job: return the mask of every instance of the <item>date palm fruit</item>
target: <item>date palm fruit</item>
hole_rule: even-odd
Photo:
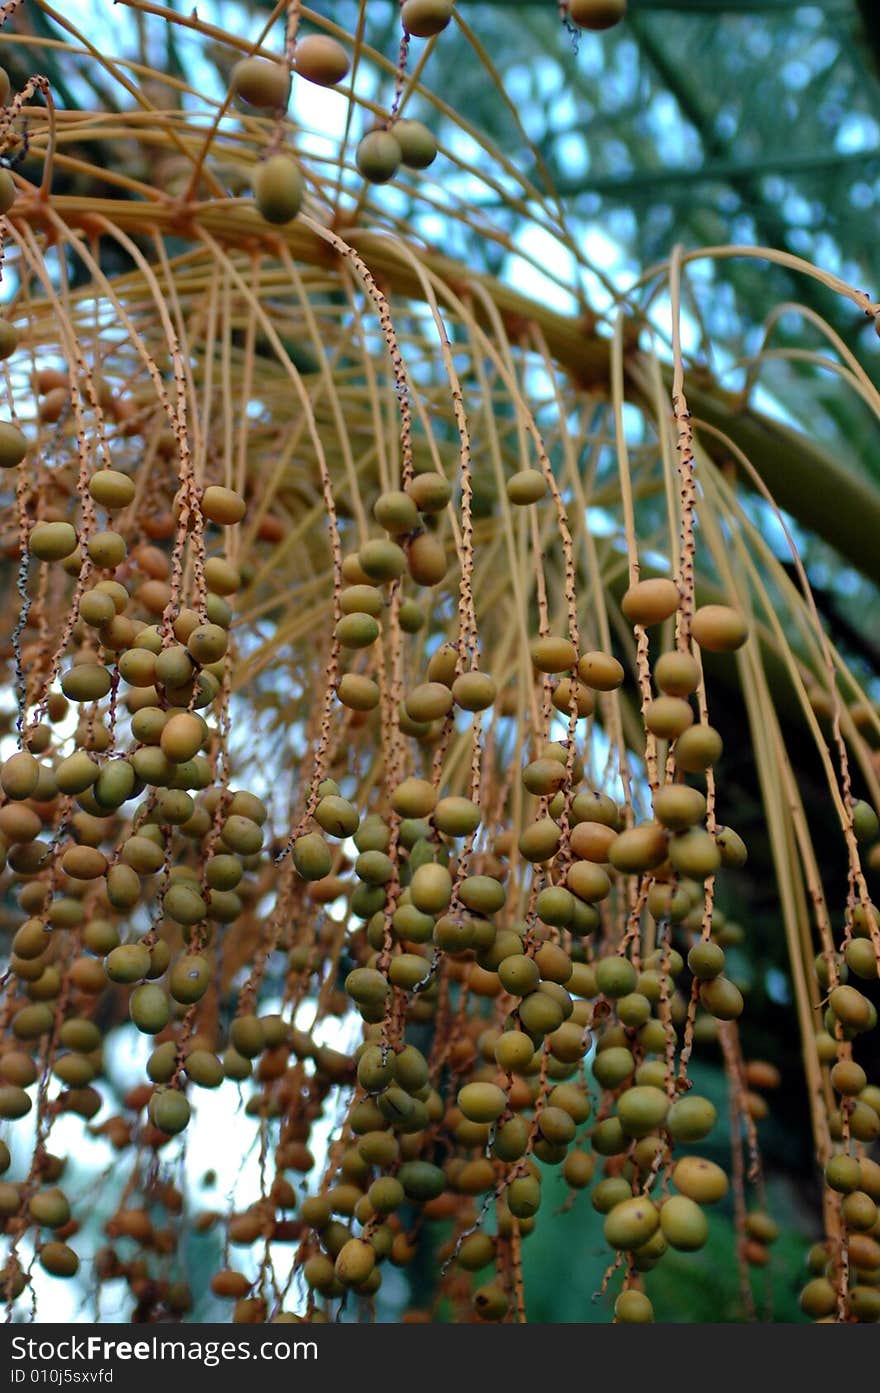
[[[659,738],[668,740],[677,738],[693,723],[694,717],[693,709],[687,701],[681,698],[664,695],[656,698],[647,704],[644,711],[645,728]]]
[[[336,39],[322,34],[310,34],[298,39],[295,51],[294,68],[297,75],[320,86],[335,86],[347,76],[351,65],[345,49]]]
[[[621,599],[621,609],[624,616],[634,625],[649,627],[656,625],[671,617],[680,605],[680,592],[675,583],[669,579],[657,578],[637,582],[628,588]]]
[[[278,111],[286,108],[290,93],[290,74],[286,66],[279,62],[258,57],[250,57],[240,61],[234,66],[231,76],[231,88],[235,95],[247,104],[261,109]]]
[[[675,743],[673,752],[676,764],[680,771],[688,773],[703,772],[717,762],[721,755],[723,747],[721,737],[715,729],[706,723],[700,722],[692,725],[679,736]]]
[[[858,800],[853,805],[852,810],[853,830],[859,842],[865,843],[873,841],[880,835],[880,819],[872,806],[863,800]]]
[[[656,823],[646,822],[618,834],[608,849],[608,860],[615,869],[624,873],[638,873],[655,868],[667,859],[668,851],[668,836],[665,830]]]
[[[693,826],[706,816],[706,800],[702,792],[684,784],[666,784],[658,789],[654,796],[654,812],[656,820],[672,831],[679,832]]]
[[[625,675],[623,667],[618,660],[611,655],[600,651],[591,651],[581,656],[577,663],[578,676],[586,686],[598,691],[607,692],[615,690],[622,685]]]
[[[737,1019],[742,1013],[744,1006],[742,994],[736,984],[723,975],[719,975],[710,980],[702,982],[699,991],[699,999],[704,1008],[718,1020],[727,1021]]]
[[[361,138],[356,151],[356,165],[361,174],[369,183],[380,184],[388,182],[394,177],[402,161],[402,152],[401,147],[391,130],[378,129],[369,131]]]
[[[516,506],[526,506],[539,502],[548,493],[548,487],[543,473],[535,469],[529,468],[520,471],[511,476],[506,483],[506,490],[509,501]]]
[[[431,131],[420,121],[402,118],[397,120],[392,127],[392,132],[401,150],[402,163],[407,167],[420,170],[428,168],[437,157],[437,143]]]
[[[726,1196],[729,1186],[728,1178],[724,1170],[714,1162],[697,1156],[683,1156],[675,1165],[672,1172],[672,1181],[681,1194],[700,1204],[710,1204],[717,1203]]]
[[[89,482],[89,492],[94,501],[110,511],[128,506],[134,500],[136,489],[134,480],[120,471],[108,467],[95,472]]]
[[[0,785],[9,799],[22,800],[29,798],[36,790],[40,774],[40,764],[29,751],[23,750],[8,757],[0,768]]]
[[[462,709],[471,712],[478,712],[488,709],[494,703],[497,693],[495,682],[489,674],[473,670],[461,674],[454,679],[451,690],[454,702]]]
[[[22,462],[28,450],[28,443],[27,439],[21,430],[11,422],[0,420],[0,468],[9,469],[14,468]]]
[[[65,522],[44,522],[35,524],[29,536],[29,547],[31,554],[40,560],[48,562],[61,560],[71,555],[77,548],[77,535],[72,525]]]
[[[708,1224],[704,1212],[694,1200],[683,1194],[667,1198],[660,1208],[660,1224],[664,1237],[671,1246],[684,1251],[695,1251],[704,1246],[708,1238]]]
[[[176,1135],[186,1129],[192,1112],[184,1093],[172,1088],[158,1088],[152,1095],[149,1105],[149,1117],[155,1127],[169,1135]]]
[[[530,654],[533,665],[539,671],[552,674],[561,672],[574,668],[577,662],[577,652],[573,643],[568,639],[556,636],[545,636],[533,640],[530,646]]]
[[[17,190],[13,177],[8,169],[0,168],[0,214],[5,214],[12,208],[17,196]]]
[[[668,1110],[669,1103],[665,1092],[659,1088],[648,1085],[637,1085],[626,1090],[618,1100],[617,1113],[624,1131],[629,1136],[636,1138],[646,1137],[657,1130],[662,1124]]]
[[[292,155],[277,153],[270,156],[256,167],[253,184],[256,205],[264,220],[275,225],[283,225],[295,219],[301,209],[305,190],[305,183],[299,163]]]
[[[648,1197],[634,1196],[615,1205],[606,1216],[603,1228],[605,1239],[614,1248],[629,1251],[638,1247],[652,1237],[660,1222],[660,1216],[655,1205]]]
[[[653,674],[656,687],[666,695],[681,698],[686,698],[698,689],[700,677],[700,668],[698,662],[690,652],[679,650],[673,650],[660,655],[655,662]]]
[[[670,1106],[666,1121],[666,1126],[673,1140],[677,1142],[690,1143],[702,1140],[710,1133],[717,1119],[716,1109],[709,1099],[695,1094],[689,1094],[678,1099]]]
[[[644,1292],[631,1288],[620,1293],[615,1302],[614,1313],[617,1320],[622,1323],[651,1323],[654,1319],[653,1305]]]
[[[13,354],[18,346],[20,336],[16,326],[0,316],[0,361],[6,360]]]
[[[443,31],[451,21],[453,13],[453,0],[404,0],[401,10],[401,19],[405,29],[411,35],[421,38],[433,37]]]
[[[54,1240],[43,1245],[39,1252],[39,1261],[44,1270],[51,1275],[63,1278],[73,1277],[79,1269],[79,1258],[73,1249],[68,1244]]]
[[[733,652],[744,644],[748,636],[748,626],[743,614],[727,606],[711,604],[699,607],[694,613],[691,630],[693,639],[703,648],[712,652]]]

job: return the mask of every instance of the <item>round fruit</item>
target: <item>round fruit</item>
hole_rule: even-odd
[[[404,0],[401,10],[401,19],[405,29],[411,35],[421,38],[433,37],[446,28],[452,19],[453,11],[453,0]]]
[[[280,63],[258,57],[252,57],[240,61],[234,66],[231,76],[231,87],[236,96],[250,105],[264,109],[280,110],[286,108],[290,92],[290,74],[286,67]]]
[[[568,13],[570,21],[578,27],[593,31],[603,31],[612,27],[624,18],[627,8],[627,0],[569,0]]]
[[[669,1197],[663,1204],[660,1211],[660,1223],[664,1237],[671,1246],[684,1251],[694,1251],[704,1246],[708,1238],[708,1223],[702,1210],[696,1202],[684,1194]]]
[[[305,181],[298,161],[292,156],[282,153],[276,153],[258,165],[254,174],[253,186],[256,205],[264,220],[275,225],[283,225],[295,219],[302,206],[305,187]]]
[[[718,1202],[726,1196],[729,1184],[727,1175],[721,1167],[712,1161],[697,1156],[684,1156],[677,1162],[672,1172],[672,1181],[681,1193],[699,1204],[709,1204]]]
[[[721,605],[706,605],[700,607],[695,611],[692,622],[692,638],[704,649],[714,652],[733,652],[744,644],[748,636],[748,625],[742,614],[732,608]]]
[[[616,1319],[623,1323],[649,1323],[654,1321],[654,1313],[651,1301],[643,1292],[634,1289],[630,1289],[620,1293],[615,1302],[614,1311]]]
[[[310,34],[298,40],[295,51],[294,66],[296,74],[313,83],[323,86],[334,86],[343,80],[349,72],[350,64],[346,51],[340,43],[331,37],[320,34]]]
[[[654,1234],[660,1222],[660,1216],[654,1204],[647,1197],[635,1196],[614,1206],[605,1219],[604,1234],[607,1242],[614,1248],[625,1250],[631,1250],[640,1246]]]
[[[361,174],[369,183],[380,184],[390,181],[397,171],[402,160],[402,149],[395,137],[389,130],[373,130],[366,133],[359,142],[356,153],[356,165]]]

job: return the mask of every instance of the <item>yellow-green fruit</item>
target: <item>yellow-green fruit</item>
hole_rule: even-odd
[[[406,567],[406,555],[402,548],[392,541],[379,539],[366,541],[358,553],[358,561],[368,579],[381,583],[399,578]]]
[[[678,769],[687,773],[703,772],[717,762],[721,755],[723,747],[720,735],[714,728],[705,723],[701,722],[693,725],[683,732],[675,742],[674,756]]]
[[[709,1099],[694,1094],[690,1094],[679,1099],[670,1106],[665,1125],[674,1141],[688,1143],[702,1140],[710,1133],[717,1119],[717,1111]]]
[[[546,494],[548,490],[545,478],[541,471],[529,468],[516,473],[507,481],[506,488],[509,501],[516,506],[526,506],[539,502]]]
[[[439,682],[432,681],[416,685],[405,699],[404,706],[407,714],[413,721],[428,722],[446,716],[451,710],[455,700],[449,686]]]
[[[664,1237],[671,1246],[684,1251],[694,1251],[704,1246],[708,1238],[708,1223],[705,1215],[696,1201],[683,1194],[668,1198],[663,1204],[660,1211],[660,1223]]]
[[[341,678],[337,686],[337,695],[342,705],[357,711],[368,711],[376,708],[379,704],[380,696],[378,685],[370,678],[360,674],[346,673]]]
[[[686,830],[676,834],[669,840],[668,849],[669,860],[676,871],[681,875],[697,881],[703,881],[719,869],[721,862],[721,854],[713,836],[702,828],[691,827]]]
[[[834,1286],[826,1277],[816,1277],[805,1285],[800,1296],[800,1305],[804,1313],[815,1319],[821,1319],[835,1314],[837,1306],[837,1296]]]
[[[710,940],[695,944],[690,950],[688,956],[688,965],[695,977],[703,981],[710,981],[719,976],[723,971],[725,964],[725,954],[721,946]]]
[[[632,1075],[635,1065],[634,1057],[629,1049],[622,1046],[610,1046],[602,1050],[595,1056],[592,1067],[595,1079],[604,1088],[615,1089]],[[618,1125],[623,1126],[622,1122]]]
[[[500,1321],[506,1315],[509,1308],[509,1299],[503,1288],[498,1283],[491,1283],[480,1287],[474,1292],[473,1305],[476,1312],[483,1320]],[[407,0],[407,4],[421,3],[421,0]]]
[[[452,683],[452,695],[456,704],[463,709],[472,712],[479,712],[487,709],[494,703],[497,693],[496,685],[491,675],[473,670],[459,675]]]
[[[622,1323],[651,1323],[654,1319],[654,1312],[651,1300],[642,1292],[634,1289],[630,1289],[620,1293],[615,1302],[614,1311],[616,1319]]]
[[[258,108],[277,110],[285,108],[289,100],[290,84],[290,74],[286,66],[274,61],[257,57],[252,57],[240,61],[234,66],[231,76],[231,87],[236,96],[247,103]]]
[[[554,819],[547,817],[538,820],[525,829],[519,838],[518,845],[521,855],[528,861],[535,863],[550,861],[557,851],[561,837],[561,831]]]
[[[507,1099],[503,1090],[496,1085],[487,1083],[474,1083],[463,1086],[459,1091],[457,1099],[458,1106],[465,1117],[474,1122],[489,1123],[496,1121],[503,1113],[507,1106]]]
[[[343,616],[338,622],[334,631],[335,637],[343,648],[359,649],[371,646],[380,635],[380,627],[376,619],[366,613],[353,613]]]
[[[420,524],[419,510],[414,500],[404,490],[395,490],[381,494],[373,507],[373,515],[377,523],[392,536],[397,537],[416,531]]]
[[[19,465],[24,458],[28,448],[28,441],[22,432],[11,422],[0,420],[0,468],[10,469]]]
[[[574,668],[577,662],[577,650],[571,641],[562,637],[547,636],[534,639],[530,646],[531,661],[537,670],[546,673],[558,673]]]
[[[666,784],[658,789],[654,796],[654,812],[656,819],[671,831],[680,831],[693,826],[706,815],[706,799],[702,792],[683,784]]]
[[[436,791],[432,783],[424,779],[410,777],[398,784],[391,796],[391,804],[394,811],[404,818],[426,818],[434,809],[437,799]]]
[[[618,1100],[617,1113],[624,1131],[627,1135],[637,1138],[645,1137],[657,1130],[665,1119],[669,1104],[665,1092],[656,1087],[638,1085],[625,1091]]]
[[[369,1279],[375,1267],[376,1261],[375,1250],[370,1243],[358,1238],[352,1238],[345,1243],[336,1257],[334,1269],[337,1278],[345,1287],[360,1287]]]
[[[675,739],[693,724],[694,712],[689,702],[682,698],[664,695],[648,703],[644,711],[645,728],[659,738],[667,740]]]
[[[89,492],[93,500],[110,511],[128,506],[134,499],[136,489],[134,481],[127,475],[115,469],[101,469],[96,472],[89,481]]]
[[[573,703],[578,718],[585,718],[592,714],[595,708],[595,700],[592,691],[581,680],[565,677],[555,684],[551,693],[551,700],[554,708],[564,714],[569,716]]]
[[[618,998],[626,996],[635,990],[638,978],[638,974],[635,967],[627,958],[616,955],[600,959],[595,965],[595,980],[598,991],[611,998]]]
[[[170,1017],[170,1004],[163,988],[153,984],[146,984],[136,988],[132,993],[129,1004],[130,1017],[135,1026],[144,1034],[158,1034],[167,1024]]]
[[[37,790],[40,774],[40,767],[38,762],[30,752],[22,750],[7,758],[0,769],[0,785],[7,796],[15,800],[23,800],[28,798]]]
[[[30,534],[28,543],[31,554],[42,561],[59,561],[73,554],[77,546],[77,536],[72,524],[65,522],[43,522],[35,524]]]
[[[202,954],[191,954],[179,957],[173,966],[169,979],[169,989],[173,998],[182,1004],[191,1004],[201,999],[207,989],[211,979],[211,964]]]
[[[862,1031],[869,1027],[871,1020],[870,1001],[854,988],[844,985],[832,989],[829,998],[829,1005],[841,1022],[855,1030]]]
[[[107,977],[112,981],[124,984],[129,984],[142,980],[150,969],[150,950],[142,943],[122,944],[110,952],[105,959],[104,966]]]
[[[296,839],[293,846],[293,860],[299,875],[304,879],[310,881],[322,879],[329,874],[332,866],[332,857],[329,846],[318,833],[308,833]]]
[[[405,492],[421,513],[430,514],[441,512],[447,505],[452,495],[452,488],[445,476],[432,471],[416,475],[407,485]],[[406,128],[419,127],[425,131],[419,122],[402,121],[397,124]],[[406,163],[412,163],[409,159],[405,158]],[[433,148],[436,154],[436,143]]]
[[[56,782],[60,792],[73,795],[80,794],[93,785],[98,777],[99,767],[86,751],[78,750],[60,762],[55,771]]]
[[[429,863],[418,867],[411,880],[410,891],[412,902],[417,909],[427,914],[440,914],[449,906],[452,890],[452,878],[447,868],[433,863]]]
[[[190,1119],[191,1113],[190,1106],[184,1094],[174,1089],[159,1089],[152,1094],[148,1110],[150,1119],[155,1127],[169,1135],[176,1135],[185,1129]]]
[[[433,822],[438,831],[447,836],[464,837],[477,830],[481,820],[480,809],[469,798],[449,796],[439,800],[433,810]]]
[[[356,153],[356,165],[361,174],[369,183],[380,184],[390,181],[397,171],[402,159],[401,147],[393,134],[386,130],[374,130],[366,133],[359,142]]]
[[[748,625],[743,615],[730,607],[721,605],[706,605],[698,608],[694,613],[691,630],[693,639],[704,649],[714,652],[733,652],[744,644],[748,636]]]
[[[534,1045],[529,1035],[517,1030],[507,1030],[502,1032],[494,1046],[494,1055],[499,1067],[508,1072],[520,1072],[528,1068],[534,1056]]]
[[[654,1204],[646,1197],[636,1196],[619,1203],[607,1214],[603,1228],[606,1240],[612,1247],[627,1251],[639,1247],[653,1235],[659,1225],[660,1217]]]
[[[196,626],[187,637],[187,650],[197,664],[206,665],[217,662],[226,655],[229,640],[226,631],[219,625],[208,623]]]
[[[119,565],[125,560],[127,553],[127,546],[125,540],[118,532],[111,530],[105,530],[93,534],[89,539],[87,545],[87,551],[90,558],[98,567],[113,569]]]
[[[112,685],[112,679],[108,670],[102,665],[90,662],[75,665],[66,672],[61,680],[61,689],[65,696],[78,703],[89,703],[99,700],[108,694]]]
[[[521,953],[514,953],[505,957],[498,967],[498,975],[504,989],[513,995],[524,996],[536,990],[539,984],[540,976],[538,965],[533,958]]]
[[[326,834],[339,838],[345,838],[351,836],[357,831],[359,820],[357,809],[347,800],[336,795],[327,795],[320,800],[315,811],[315,820]]]
[[[204,489],[200,503],[201,512],[209,520],[221,526],[232,526],[243,520],[247,509],[246,502],[238,492],[223,486],[211,485]]]

